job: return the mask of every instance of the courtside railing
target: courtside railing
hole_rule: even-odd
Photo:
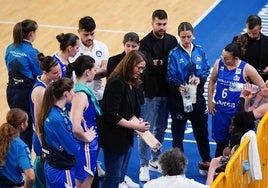
[[[245,165],[248,160],[248,150],[250,141],[250,137],[246,137],[240,145],[227,164],[225,171],[219,174],[212,184],[210,188],[228,188],[226,187],[235,188],[264,188],[268,187],[268,111],[262,119],[258,125],[257,133],[256,138],[257,136],[257,141],[260,159],[261,168],[262,172],[262,180],[253,181],[249,175],[249,171],[245,169]]]
[[[257,140],[259,153],[260,157],[260,161],[262,173],[262,179],[263,180],[254,182],[254,187],[259,188],[267,188],[268,186],[268,112],[266,112],[266,113],[259,123],[257,130]]]

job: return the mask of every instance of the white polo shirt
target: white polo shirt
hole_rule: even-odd
[[[108,48],[106,44],[97,40],[94,40],[93,43],[93,48],[90,50],[84,45],[81,43],[79,49],[79,51],[74,58],[70,58],[70,62],[74,62],[77,57],[81,55],[88,55],[95,59],[95,65],[98,69],[101,65],[101,62],[104,60],[108,61],[109,55],[109,53]],[[88,87],[92,89],[93,89],[95,95],[98,100],[101,100],[103,96],[104,88],[104,84],[102,79],[98,80],[94,80],[88,84]]]

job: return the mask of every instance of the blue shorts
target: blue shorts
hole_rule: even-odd
[[[80,150],[78,155],[76,156],[77,162],[76,166],[74,168],[75,174],[75,178],[81,181],[84,181],[90,174],[90,176],[94,176],[96,172],[97,160],[97,152],[96,150],[92,151],[89,151],[89,147],[88,144],[82,144],[84,145],[80,145]]]
[[[221,111],[219,110],[218,109],[214,116],[212,116],[212,138],[217,142],[229,142],[230,138],[229,127],[230,127],[233,114],[229,114]]]
[[[72,170],[64,170],[58,169],[51,167],[46,161],[44,164],[44,170],[46,182],[46,188],[54,188],[63,187],[74,188],[76,187],[74,171]]]

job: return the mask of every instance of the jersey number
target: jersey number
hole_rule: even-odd
[[[226,88],[227,89],[223,89],[222,94],[222,98],[226,98],[227,97],[227,93],[228,89]]]

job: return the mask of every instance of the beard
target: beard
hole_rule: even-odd
[[[157,32],[154,32],[154,35],[158,38],[162,38],[165,34],[166,32],[163,30],[161,30]]]
[[[259,40],[260,36],[260,34],[256,37],[249,37],[248,35],[248,40],[251,41],[255,41]]]

